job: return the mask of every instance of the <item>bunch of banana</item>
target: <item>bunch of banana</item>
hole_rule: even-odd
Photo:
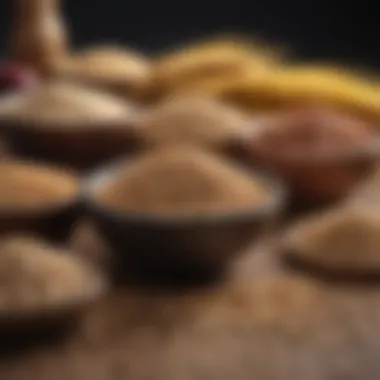
[[[147,86],[144,90],[146,97],[155,100],[179,94],[208,96],[231,102],[238,107],[251,112],[292,107],[313,103],[321,103],[380,124],[380,83],[378,79],[353,70],[327,64],[305,64],[289,61],[280,49],[269,47],[243,38],[230,36],[207,40],[193,45],[187,46],[154,60],[151,69]]]
[[[250,77],[243,81],[231,83],[229,87],[225,86],[213,95],[233,102],[239,106],[254,110],[258,108],[267,108],[292,107],[310,103],[324,104],[363,118],[376,123],[380,123],[380,88],[377,80],[372,80],[364,75],[358,75],[353,72],[333,67],[323,66],[295,66],[281,68],[267,75],[256,77]]]
[[[208,78],[190,83],[176,91],[180,93],[206,95],[231,102],[240,108],[250,111],[295,107],[312,103],[327,105],[366,119],[380,125],[380,83],[378,79],[352,70],[326,65],[306,65],[294,64],[273,67],[265,72],[258,73],[253,70],[246,70],[242,75],[227,75],[222,78]]]

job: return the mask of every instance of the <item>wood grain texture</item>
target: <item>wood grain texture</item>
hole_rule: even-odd
[[[324,283],[287,270],[281,264],[272,245],[265,240],[241,259],[221,283],[205,288],[182,290],[125,288],[119,289],[107,299],[95,306],[84,319],[76,332],[63,342],[50,346],[40,346],[27,352],[4,356],[0,360],[0,380],[141,380],[256,380],[378,380],[380,376],[380,361],[378,357],[380,346],[380,286],[337,285]]]

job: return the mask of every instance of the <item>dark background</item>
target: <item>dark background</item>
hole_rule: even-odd
[[[70,26],[71,37],[75,45],[113,41],[125,43],[146,51],[155,51],[205,35],[221,32],[240,32],[260,36],[271,41],[287,45],[303,58],[329,59],[359,66],[375,68],[380,65],[380,51],[377,35],[378,29],[377,24],[378,0],[322,0],[316,1],[288,0],[266,0],[222,1],[208,0],[187,2],[178,0],[167,2],[147,0],[67,0],[62,2],[65,16]],[[0,48],[4,49],[6,38],[6,32],[9,27],[11,0],[0,0],[0,32],[3,40]]]

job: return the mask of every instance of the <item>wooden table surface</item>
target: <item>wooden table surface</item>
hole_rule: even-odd
[[[380,285],[346,285],[330,284],[292,272],[282,265],[272,243],[264,239],[238,262],[224,280],[214,285],[184,290],[127,288],[119,289],[91,309],[75,332],[62,341],[51,346],[38,346],[22,353],[2,355],[0,362],[0,380],[182,380],[330,380],[379,380],[380,374]]]

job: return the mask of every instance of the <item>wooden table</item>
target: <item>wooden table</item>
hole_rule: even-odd
[[[328,284],[290,271],[283,266],[270,240],[264,239],[241,259],[222,282],[211,286],[184,290],[127,288],[115,290],[114,294],[95,305],[81,323],[77,331],[62,342],[55,345],[35,348],[27,352],[2,357],[0,363],[0,380],[171,380],[333,380],[378,380],[380,376],[380,285],[355,286]]]

